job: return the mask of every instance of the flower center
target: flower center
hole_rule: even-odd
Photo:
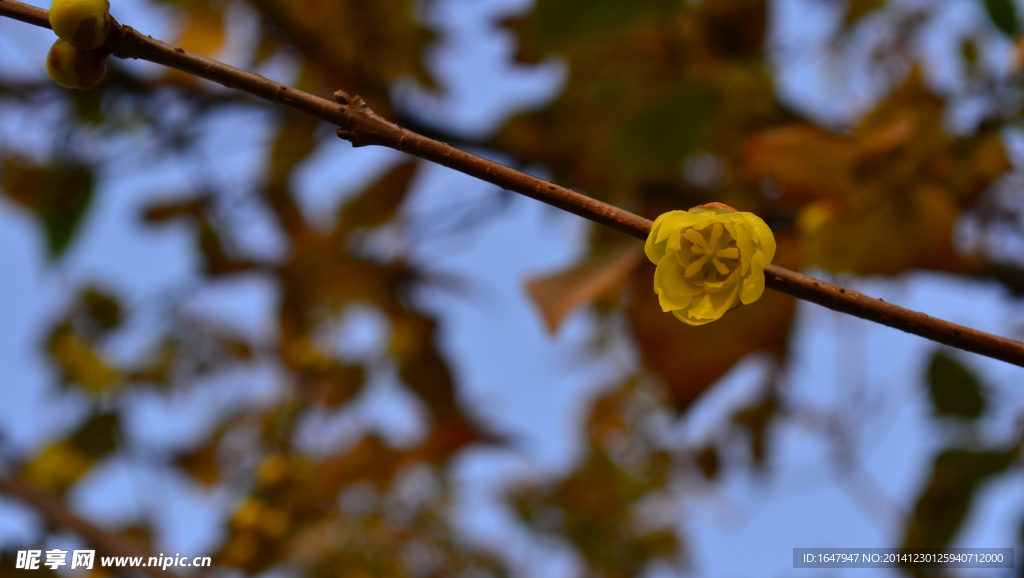
[[[693,229],[689,229],[683,233],[684,238],[692,243],[691,251],[695,254],[702,255],[685,269],[684,276],[688,278],[692,277],[702,270],[709,261],[716,271],[723,276],[729,274],[729,268],[721,259],[739,259],[739,251],[737,247],[728,245],[734,241],[730,237],[723,238],[724,228],[721,224],[714,224],[711,229],[710,237],[706,239],[701,233]]]

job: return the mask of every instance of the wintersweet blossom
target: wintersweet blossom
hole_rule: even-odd
[[[673,211],[660,215],[653,224],[645,246],[646,255],[657,266],[654,281],[654,288],[663,309],[689,325],[699,326],[717,320],[729,310],[739,305],[752,303],[761,297],[765,286],[764,269],[772,262],[776,249],[776,243],[771,230],[762,219],[751,213],[737,211],[721,203],[712,203],[683,211]]]

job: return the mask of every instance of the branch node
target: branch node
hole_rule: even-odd
[[[348,93],[343,90],[337,90],[333,95],[336,102],[340,104],[347,105],[352,102],[352,97]]]

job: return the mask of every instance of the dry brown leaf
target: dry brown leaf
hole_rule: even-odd
[[[550,332],[556,332],[560,321],[570,312],[580,306],[591,302],[600,295],[618,287],[624,282],[640,263],[644,254],[641,246],[635,245],[601,256],[591,256],[582,263],[555,275],[530,281],[528,285],[528,291],[543,314]]]

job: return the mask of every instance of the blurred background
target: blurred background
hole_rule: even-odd
[[[92,524],[112,540],[164,554],[213,557],[213,569],[184,575],[481,577],[899,575],[897,570],[793,570],[793,547],[1018,547],[1016,570],[965,571],[956,575],[1022,576],[1024,371],[769,292],[710,326],[691,328],[662,313],[652,290],[652,271],[638,241],[446,169],[383,148],[354,149],[328,126],[210,83],[143,62],[110,60],[105,81],[87,93],[64,90],[48,80],[43,63],[53,32],[0,17],[0,472]],[[764,217],[778,239],[777,263],[937,317],[1018,340],[1024,336],[1024,123],[1021,118],[1024,2],[989,0],[112,0],[111,15],[146,34],[326,97],[339,88],[363,96],[376,112],[404,126],[647,216],[717,200]],[[0,496],[0,574],[13,574],[17,549],[100,548],[10,494]]]

